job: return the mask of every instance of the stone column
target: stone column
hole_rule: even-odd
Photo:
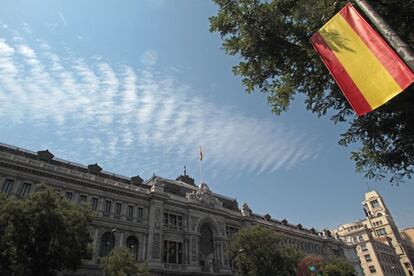
[[[98,203],[96,212],[99,217],[102,217],[103,215],[103,211],[105,199],[102,197],[98,197]]]
[[[150,203],[149,212],[149,223],[148,246],[148,253],[147,257],[148,263],[152,268],[163,268],[162,259],[162,227],[163,205],[163,201],[156,199],[152,199]]]
[[[119,238],[118,247],[125,247],[123,246],[124,240],[124,232],[120,232]]]
[[[98,256],[100,240],[99,239],[99,229],[97,228],[94,229],[93,240],[93,259],[96,260]]]

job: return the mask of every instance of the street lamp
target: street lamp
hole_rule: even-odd
[[[134,244],[130,244],[129,249],[130,247],[130,251],[136,261],[136,257],[135,250],[134,251],[135,245]]]
[[[110,243],[109,239],[107,242],[106,240],[106,245],[107,253],[106,251],[107,256],[106,254],[105,268],[104,275],[107,276],[108,262],[109,253],[110,251],[108,250]],[[117,228],[116,230],[115,228],[111,230],[111,239],[112,237],[117,230]],[[114,242],[115,244],[115,239]]]

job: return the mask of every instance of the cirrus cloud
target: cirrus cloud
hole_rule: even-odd
[[[8,120],[17,124],[23,122],[35,125],[53,125],[58,135],[69,140],[71,144],[86,146],[96,157],[98,161],[117,163],[121,167],[133,163],[139,164],[139,169],[145,173],[149,173],[155,169],[167,171],[177,169],[177,163],[196,162],[199,143],[204,146],[209,167],[213,170],[221,169],[226,171],[258,173],[268,173],[280,169],[289,169],[306,160],[314,158],[318,153],[313,142],[297,130],[277,122],[248,116],[236,108],[207,101],[187,84],[178,82],[174,77],[154,69],[158,58],[158,53],[151,49],[143,53],[142,60],[145,67],[139,70],[127,65],[115,67],[101,59],[85,59],[57,55],[46,42],[30,44],[21,39],[15,39],[10,42],[3,39],[0,42],[0,101],[2,105],[0,112],[0,120]]]

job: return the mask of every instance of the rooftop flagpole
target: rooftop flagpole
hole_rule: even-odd
[[[199,149],[201,151],[199,151],[200,171],[200,186],[203,182],[202,166],[203,156],[203,150],[201,145],[200,144]]]
[[[372,23],[375,27],[381,34],[395,51],[397,52],[400,57],[414,73],[414,54],[412,50],[398,35],[385,21],[365,0],[353,0],[356,4],[365,15]]]

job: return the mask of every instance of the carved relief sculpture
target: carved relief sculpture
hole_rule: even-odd
[[[197,191],[194,191],[186,195],[187,200],[193,200],[198,201],[203,205],[207,206],[208,207],[218,208],[222,207],[222,202],[215,197],[213,195],[207,184],[203,183]]]

